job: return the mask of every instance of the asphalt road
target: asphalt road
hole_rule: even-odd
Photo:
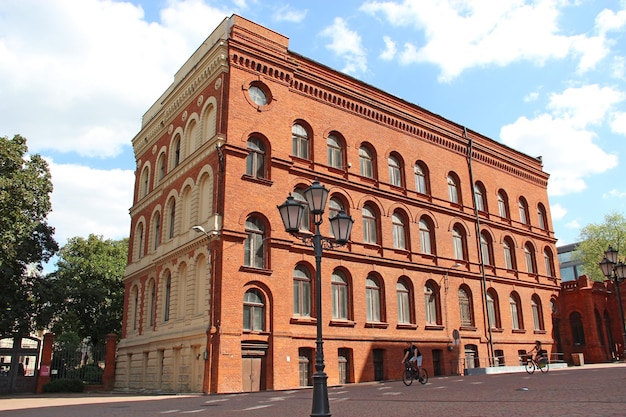
[[[626,364],[621,363],[568,368],[530,375],[520,373],[463,377],[449,377],[431,378],[428,384],[405,387],[401,381],[392,381],[329,387],[330,412],[336,417],[349,417],[460,416],[571,416],[626,416]],[[0,397],[0,416],[25,417],[142,417],[175,416],[248,417],[309,416],[311,411],[311,388],[287,391],[270,391],[244,394],[144,396],[127,394],[33,395],[9,397]]]

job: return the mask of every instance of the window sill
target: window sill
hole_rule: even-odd
[[[271,275],[273,271],[268,269],[251,267],[252,266],[244,266],[242,265],[239,269],[240,272],[246,272],[263,275],[269,276]]]
[[[400,323],[396,325],[396,329],[403,330],[401,329],[410,330],[415,330],[419,327],[418,326],[417,324],[407,323]]]
[[[344,320],[332,319],[329,324],[330,326],[341,327],[355,327],[356,324],[357,323],[351,320]]]
[[[461,326],[460,329],[462,331],[476,332],[477,331],[477,327],[471,326]]]
[[[512,333],[515,334],[525,334],[526,332],[526,330],[524,329],[512,329]]]
[[[426,330],[434,330],[439,331],[444,330],[444,326],[442,325],[431,324],[427,324],[424,328]]]
[[[503,333],[504,329],[500,328],[491,327],[491,332],[498,333]]]
[[[545,330],[534,330],[534,334],[547,334],[547,331]]]
[[[382,322],[368,322],[365,324],[365,328],[370,328],[387,329],[389,325],[388,323]]]
[[[292,317],[290,320],[290,324],[305,325],[314,325],[317,323],[317,319],[313,317],[297,316],[299,317]]]
[[[273,185],[273,181],[269,180],[270,179],[256,177],[248,175],[249,174],[244,174],[243,176],[242,174],[242,179],[248,181],[257,183],[263,185],[268,186],[268,187]]]

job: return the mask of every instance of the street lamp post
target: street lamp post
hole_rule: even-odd
[[[290,194],[282,205],[277,206],[286,231],[314,248],[316,267],[316,286],[315,297],[317,333],[316,338],[316,351],[315,372],[313,376],[313,396],[311,417],[324,416],[330,416],[327,381],[327,375],[324,371],[325,367],[324,362],[322,327],[321,274],[321,268],[322,250],[344,245],[349,241],[351,231],[354,220],[342,210],[335,216],[329,219],[333,239],[322,237],[320,233],[320,227],[329,191],[316,180],[313,184],[304,191],[304,196],[310,211],[313,216],[315,227],[314,234],[302,233],[300,229],[301,220],[305,207],[303,203],[296,201]]]
[[[624,314],[619,285],[621,281],[626,280],[626,265],[623,261],[618,261],[618,251],[609,246],[602,261],[599,264],[604,275],[609,279],[613,280],[616,289],[620,318],[620,326],[622,333],[622,359],[623,361],[626,348],[626,329],[624,319]]]

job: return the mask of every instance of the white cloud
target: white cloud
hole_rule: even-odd
[[[130,3],[93,0],[58,0],[53,2],[33,0],[0,1],[0,90],[4,93],[0,105],[0,134],[7,136],[19,133],[27,138],[31,151],[42,153],[48,150],[77,153],[89,157],[107,157],[119,154],[124,146],[129,146],[140,125],[140,116],[172,81],[173,75],[208,34],[226,15],[225,11],[209,7],[197,0],[170,3],[170,7],[162,11],[163,24],[149,23],[144,19],[143,9]]]
[[[569,222],[565,224],[565,226],[570,229],[580,229],[581,227],[580,222],[577,220],[573,220]]]
[[[306,17],[308,10],[295,10],[291,8],[291,6],[286,5],[281,7],[276,10],[273,16],[274,20],[279,21],[285,21],[297,23],[303,21]]]
[[[612,189],[607,193],[605,193],[601,196],[605,199],[612,198],[617,198],[619,199],[626,198],[626,191],[620,191],[616,189]]]
[[[331,38],[331,43],[326,45],[327,48],[346,61],[345,67],[341,70],[349,74],[364,73],[367,69],[367,61],[366,52],[362,45],[362,41],[360,35],[356,32],[349,29],[346,21],[340,17],[336,17],[332,25],[323,29],[320,35]]]
[[[539,96],[539,92],[531,92],[524,97],[524,102],[532,102],[538,100]]]
[[[551,204],[550,209],[551,216],[553,220],[558,220],[556,221],[563,219],[567,213],[567,209],[566,209],[561,205],[557,203],[558,204]]]
[[[595,84],[578,87],[568,88],[562,93],[558,94],[554,93],[550,97],[549,109],[553,110],[553,114],[559,117],[569,119],[573,126],[580,127],[600,124],[609,114],[611,109],[618,103],[625,99],[626,95],[622,92],[609,87],[601,87]]]
[[[626,112],[617,112],[613,114],[613,119],[611,122],[611,130],[616,133],[623,135],[626,135]]]
[[[55,239],[63,246],[68,238],[76,236],[86,237],[91,233],[113,239],[120,239],[128,236],[130,231],[130,219],[129,210],[132,204],[133,194],[134,172],[129,170],[101,170],[74,164],[58,164],[48,160],[54,188],[52,196],[52,211],[49,216],[49,224],[56,228]]]
[[[586,188],[584,178],[590,175],[604,172],[617,166],[617,157],[606,153],[594,143],[595,133],[581,128],[570,118],[556,118],[548,114],[544,114],[532,119],[521,117],[511,124],[503,126],[500,133],[503,143],[532,156],[550,156],[543,158],[544,169],[551,174],[548,189],[549,195],[562,195],[574,192],[580,192]]]
[[[544,169],[551,174],[548,189],[550,195],[563,195],[584,190],[586,187],[585,178],[594,174],[602,173],[617,166],[618,161],[617,156],[605,152],[594,142],[598,136],[594,129],[609,121],[613,121],[613,130],[626,129],[626,117],[622,118],[622,113],[614,113],[614,107],[626,99],[624,93],[609,87],[601,87],[596,84],[577,87],[569,87],[561,93],[552,93],[547,108],[550,112],[538,115],[532,119],[521,117],[511,124],[502,127],[500,137],[505,144],[533,156],[543,156]]]
[[[566,2],[559,2],[551,0],[523,1],[418,0],[398,1],[368,1],[361,6],[360,10],[371,15],[382,15],[390,25],[409,28],[424,36],[424,40],[411,40],[406,42],[404,50],[400,55],[400,62],[404,64],[419,63],[433,63],[441,68],[440,81],[450,81],[469,68],[490,65],[504,66],[522,60],[542,65],[548,60],[573,55],[580,57],[579,71],[584,72],[594,67],[609,51],[605,34],[609,29],[616,30],[623,25],[621,12],[613,16],[609,10],[600,15],[596,24],[597,37],[584,34],[562,35],[558,25],[562,7],[571,6]]]
[[[385,50],[380,54],[380,58],[384,60],[392,60],[395,56],[397,51],[395,42],[388,36],[383,36],[383,40],[385,44]]]

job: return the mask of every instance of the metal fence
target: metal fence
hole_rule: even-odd
[[[74,379],[81,380],[84,384],[93,385],[98,385],[102,384],[102,378],[104,371],[104,359],[106,350],[104,343],[94,346],[88,343],[82,343],[78,344],[66,344],[62,346],[56,345],[53,350],[51,371],[50,375],[52,380],[59,379]]]

